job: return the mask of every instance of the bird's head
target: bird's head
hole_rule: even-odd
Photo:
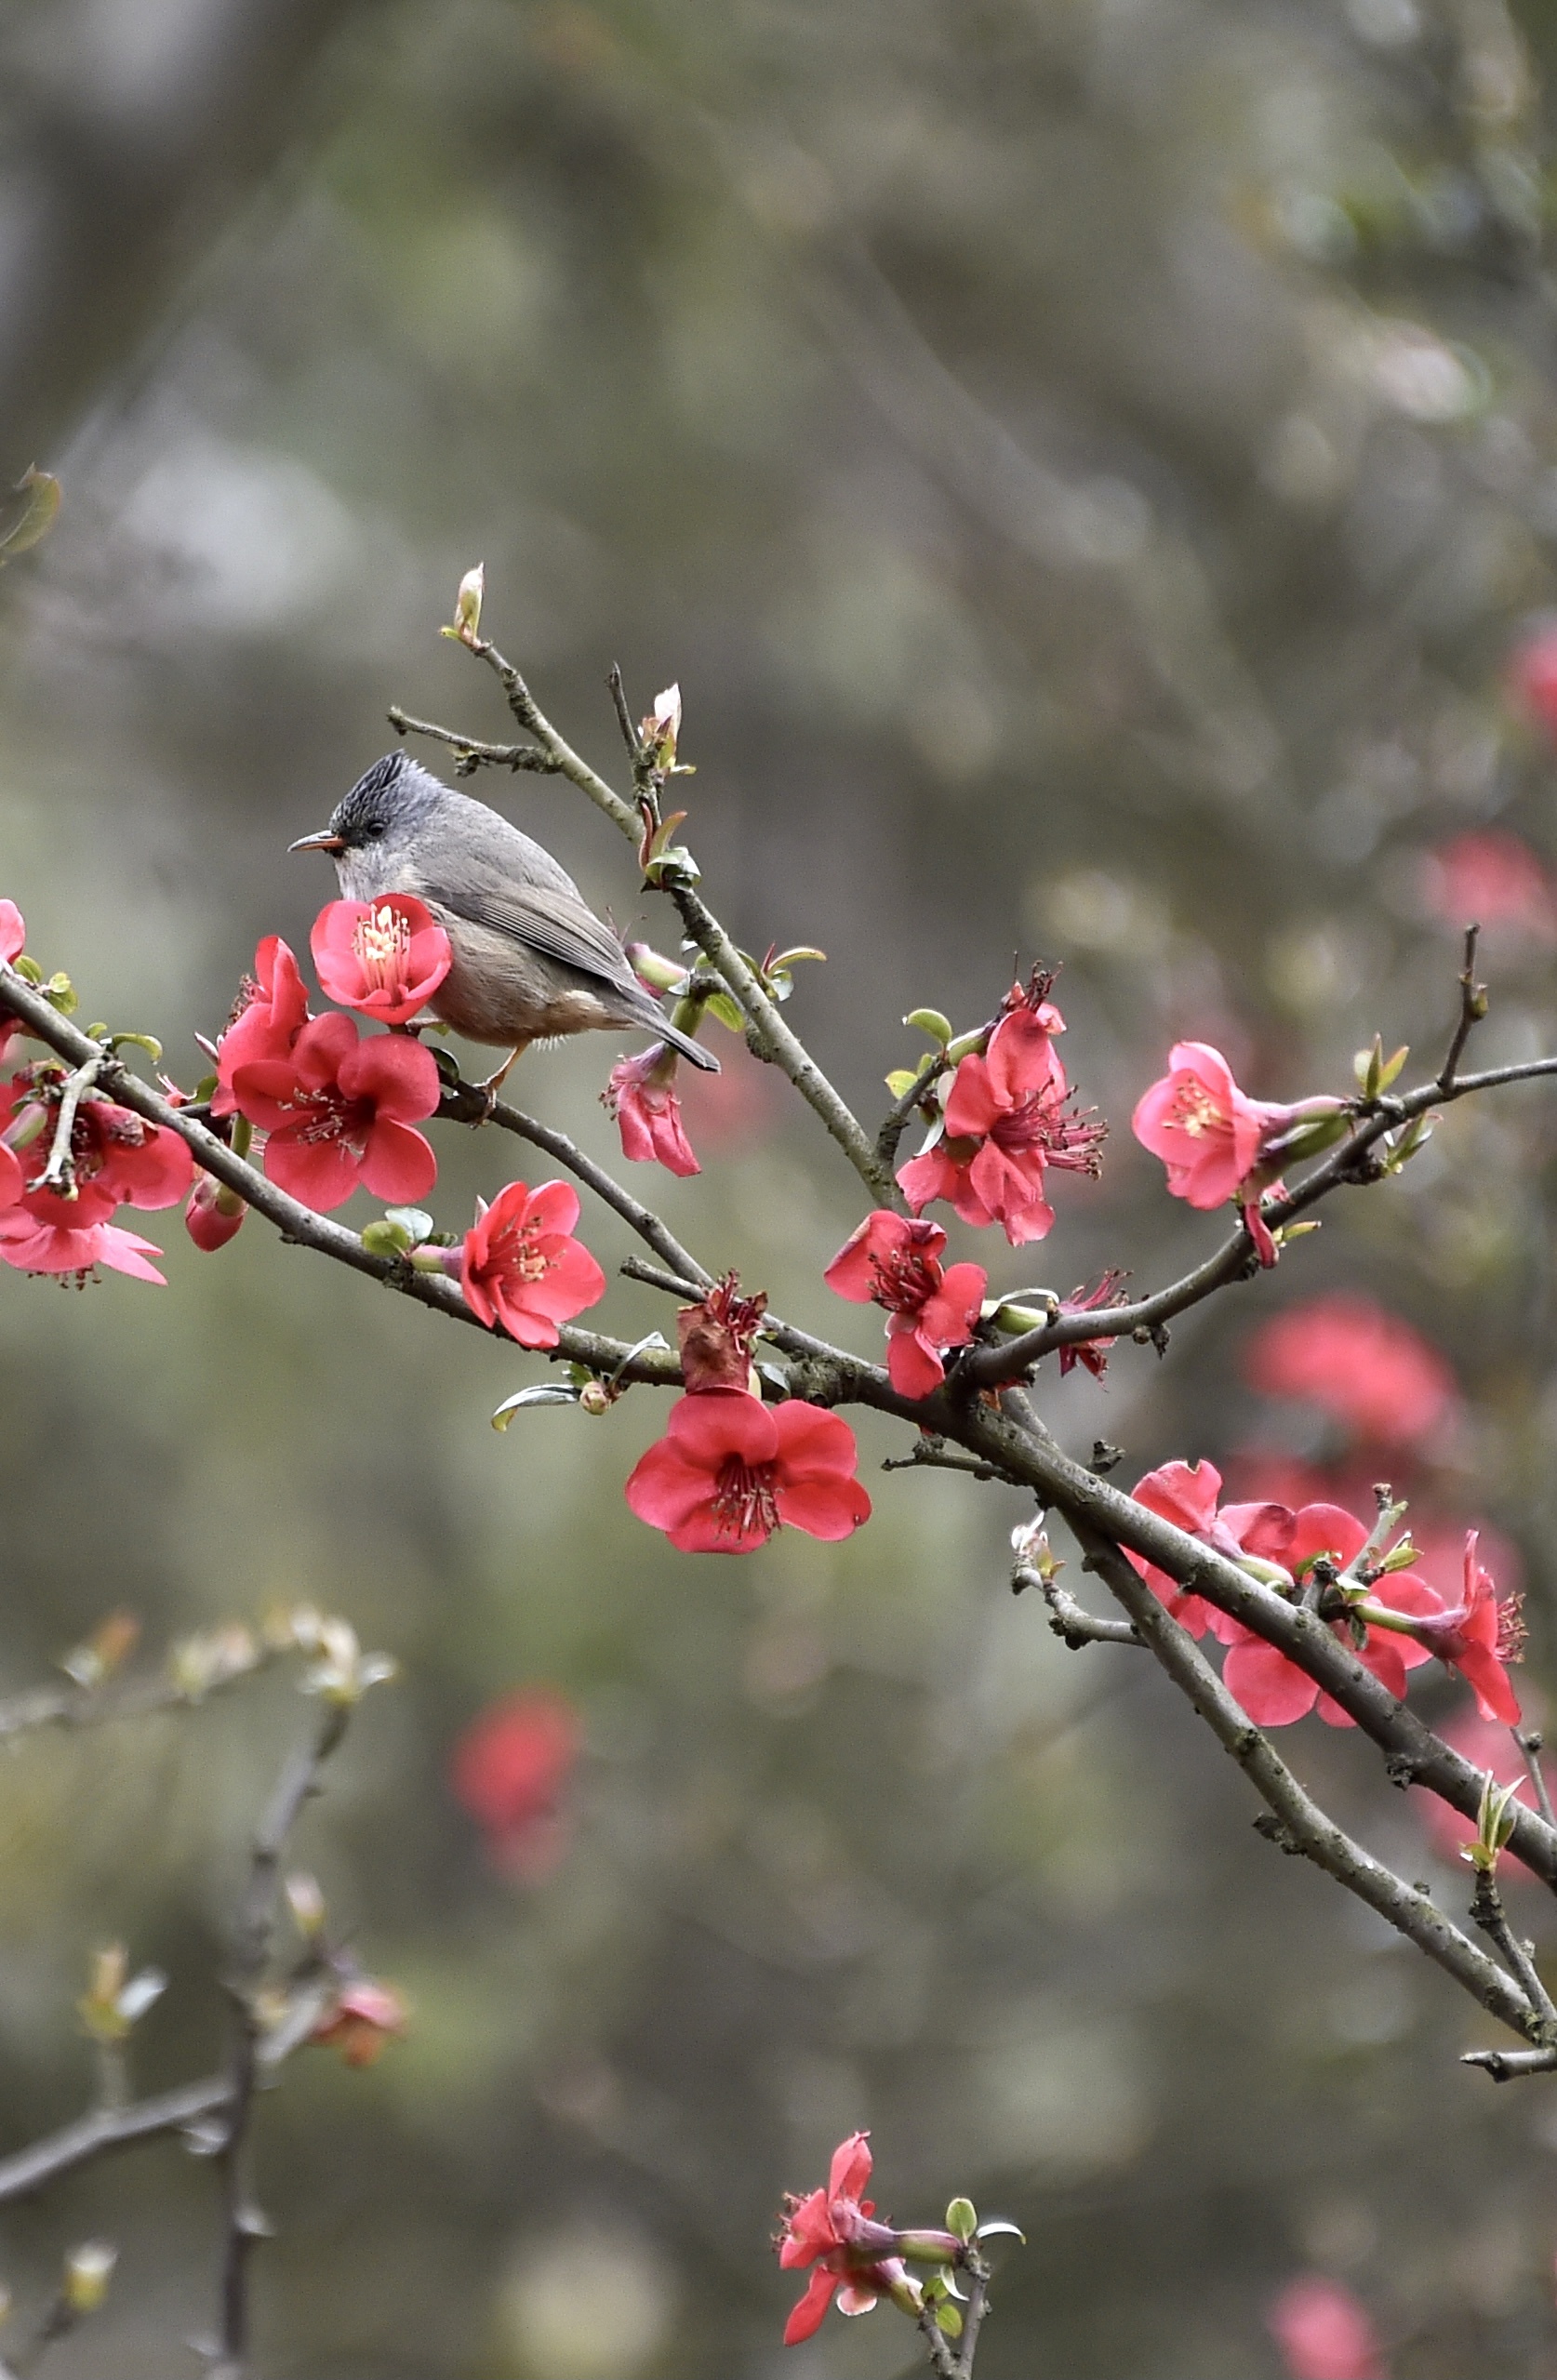
[[[338,804],[326,828],[298,839],[288,847],[292,852],[320,850],[331,854],[343,868],[358,858],[370,863],[403,842],[446,791],[441,783],[400,748],[376,762]]]

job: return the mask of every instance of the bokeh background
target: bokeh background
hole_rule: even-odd
[[[896,1020],[919,1003],[981,1018],[1023,961],[1059,963],[1071,1074],[1114,1123],[1102,1185],[1063,1179],[1042,1251],[977,1250],[999,1284],[1172,1275],[1221,1228],[1170,1203],[1126,1120],[1175,1034],[1217,1040],[1261,1096],[1345,1087],[1360,1044],[1442,1045],[1467,903],[1487,918],[1488,1061],[1552,1046],[1556,761],[1505,675],[1557,588],[1547,7],[1482,0],[754,0],[719,10],[672,0],[16,0],[0,23],[0,476],[47,464],[67,491],[53,538],[0,576],[0,884],[94,1016],[157,1031],[187,1084],[261,932],[303,944],[328,872],[284,851],[387,744],[389,702],[502,738],[496,685],[437,632],[462,569],[486,560],[488,627],[584,751],[617,765],[604,673],[618,659],[638,705],[680,680],[693,837],[712,898],[744,943],[818,942],[790,1014],[865,1112],[919,1044]],[[886,2209],[932,2220],[953,2187],[1021,2223],[978,2363],[981,2380],[1237,2380],[1279,2370],[1264,2308],[1302,2270],[1354,2289],[1404,2375],[1556,2373],[1557,2097],[1460,2069],[1476,2020],[1438,1974],[1252,1830],[1246,1788],[1138,1656],[1065,1651],[1005,1578],[1016,1496],[942,1476],[874,1477],[905,1432],[862,1428],[877,1517],[843,1548],[787,1536],[741,1562],[681,1558],[628,1516],[618,1488],[662,1408],[487,1416],[539,1368],[280,1245],[258,1221],[208,1258],[168,1215],[168,1288],[0,1279],[0,1687],[32,1684],[109,1609],[139,1613],[149,1646],[291,1595],[343,1611],[405,1673],[369,1704],[297,1847],[367,1962],[413,2001],[412,2033],[365,2075],[311,2051],[261,2108],[258,2368],[272,2380],[885,2380],[918,2360],[890,2308],[785,2351],[772,2216],[850,2128],[872,2125]],[[1441,1527],[1483,1517],[1530,1589],[1532,1702],[1552,1649],[1551,1098],[1456,1110],[1402,1184],[1340,1206],[1267,1278],[1090,1380],[1044,1378],[1039,1403],[1068,1445],[1212,1457],[1241,1479],[1408,1476]],[[177,1720],[22,1747],[0,1776],[0,2147],[73,2114],[91,2085],[73,2006],[92,1946],[116,1935],[173,1976],[138,2046],[144,2086],[197,2072],[220,2042],[220,1957],[254,1815],[300,1715],[279,1677]],[[858,1217],[858,1193],[787,1086],[740,1058],[689,1114],[704,1175],[659,1189],[675,1226],[793,1315],[868,1350],[879,1318],[828,1300],[818,1271]],[[210,2320],[217,2231],[208,2171],[166,2142],[4,2215],[0,2274],[35,2306],[69,2240],[101,2230],[123,2249],[110,2307],[48,2370],[165,2380]],[[1372,1429],[1249,1385],[1250,1334],[1279,1310],[1350,1283],[1419,1332],[1453,1371],[1429,1427]],[[452,1748],[495,1698],[544,1687],[577,1712],[582,1748],[526,1857],[502,1859],[449,1788]],[[1301,1772],[1370,1842],[1458,1907],[1467,1878],[1361,1746],[1308,1721],[1286,1740]],[[669,937],[609,828],[566,788],[489,778],[481,790],[555,849],[620,924]],[[519,1095],[606,1156],[606,1038],[524,1062]],[[442,1127],[438,1220],[457,1230],[516,1152]],[[629,1334],[670,1325],[664,1300],[618,1283],[604,1319]]]

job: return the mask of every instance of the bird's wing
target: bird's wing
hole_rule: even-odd
[[[475,869],[450,871],[441,876],[423,868],[424,897],[459,917],[502,935],[567,966],[626,990],[638,988],[619,943],[607,926],[594,915],[567,880],[566,891],[556,884],[533,888]]]

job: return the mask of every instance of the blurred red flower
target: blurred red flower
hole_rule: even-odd
[[[1557,741],[1557,626],[1549,625],[1530,632],[1513,650],[1507,664],[1506,682],[1516,705]]]
[[[422,901],[407,894],[390,893],[367,904],[339,900],[327,904],[319,913],[311,934],[311,948],[321,988],[329,998],[391,1025],[410,1022],[447,974],[453,958],[449,938]]]
[[[560,1324],[599,1300],[606,1291],[606,1278],[594,1256],[571,1234],[579,1217],[579,1200],[571,1187],[555,1180],[531,1190],[522,1182],[509,1183],[489,1205],[482,1203],[474,1227],[464,1237],[460,1276],[466,1303],[487,1327],[500,1327],[522,1347],[545,1348],[557,1345]]]
[[[355,1977],[343,1984],[307,2037],[313,2044],[338,2048],[346,2065],[363,2068],[376,2062],[391,2040],[406,2032],[408,2014],[399,1994],[392,1988],[367,1977]]]
[[[1262,1393],[1314,1404],[1366,1442],[1382,1449],[1415,1445],[1446,1417],[1457,1401],[1455,1376],[1444,1357],[1415,1329],[1366,1296],[1338,1292],[1294,1306],[1259,1328],[1249,1341],[1244,1357],[1245,1377]]]
[[[239,1104],[233,1093],[233,1077],[238,1067],[257,1062],[286,1060],[309,1017],[307,992],[289,945],[276,936],[262,938],[256,951],[254,977],[245,977],[233,1018],[218,1043],[218,1087],[211,1102],[213,1115],[235,1113]]]
[[[626,1500],[640,1519],[664,1532],[680,1550],[739,1553],[757,1549],[783,1523],[825,1540],[843,1539],[871,1516],[871,1500],[855,1476],[858,1453],[853,1432],[841,1416],[795,1399],[771,1409],[746,1393],[716,1390],[683,1396],[671,1410],[665,1436],[647,1448],[625,1484]]]
[[[667,1044],[656,1043],[637,1057],[619,1059],[611,1070],[602,1102],[618,1124],[624,1155],[632,1162],[658,1162],[675,1176],[686,1177],[701,1171],[682,1124],[680,1099],[674,1087],[677,1056]]]
[[[24,950],[26,935],[25,924],[20,910],[9,900],[0,899],[0,962],[9,965]],[[4,1057],[10,1042],[21,1030],[19,1020],[8,1017],[0,1017],[0,1060]]]
[[[874,1302],[887,1310],[888,1373],[900,1395],[916,1399],[929,1395],[944,1380],[944,1352],[971,1339],[989,1282],[984,1269],[970,1262],[944,1268],[939,1260],[947,1243],[943,1229],[924,1219],[909,1219],[887,1210],[876,1210],[862,1222],[825,1270],[823,1277],[836,1294],[853,1302]]]
[[[1423,855],[1422,888],[1430,911],[1458,931],[1473,922],[1487,929],[1507,925],[1545,943],[1557,938],[1557,906],[1550,875],[1536,853],[1521,838],[1504,830],[1483,830],[1463,834]]]
[[[440,1100],[439,1077],[432,1053],[408,1036],[386,1035],[362,1040],[353,1018],[334,1012],[303,1025],[286,1057],[243,1063],[233,1075],[233,1095],[242,1112],[267,1131],[264,1170],[283,1190],[323,1213],[341,1204],[361,1183],[384,1201],[410,1203],[426,1194],[436,1178],[436,1159],[427,1139],[409,1126],[433,1113]]]
[[[1386,2380],[1386,2369],[1376,2330],[1363,2304],[1343,2285],[1318,2274],[1304,2274],[1287,2284],[1271,2303],[1265,2318],[1291,2380]]]
[[[504,1697],[479,1713],[459,1738],[450,1756],[449,1775],[454,1796],[481,1828],[489,1857],[504,1873],[532,1882],[554,1867],[566,1843],[557,1803],[579,1755],[582,1732],[576,1710],[561,1694],[551,1688],[529,1688]]]

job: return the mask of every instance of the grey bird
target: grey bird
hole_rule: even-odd
[[[298,839],[288,848],[333,855],[342,898],[366,903],[397,891],[420,899],[450,937],[453,964],[427,1004],[432,1013],[466,1039],[519,1054],[529,1043],[593,1029],[635,1029],[652,1032],[702,1070],[718,1072],[718,1058],[670,1022],[638,981],[615,934],[589,909],[569,875],[540,845],[486,805],[448,787],[400,749],[377,761],[336,807],[327,828]],[[512,1056],[491,1080],[496,1086]]]

